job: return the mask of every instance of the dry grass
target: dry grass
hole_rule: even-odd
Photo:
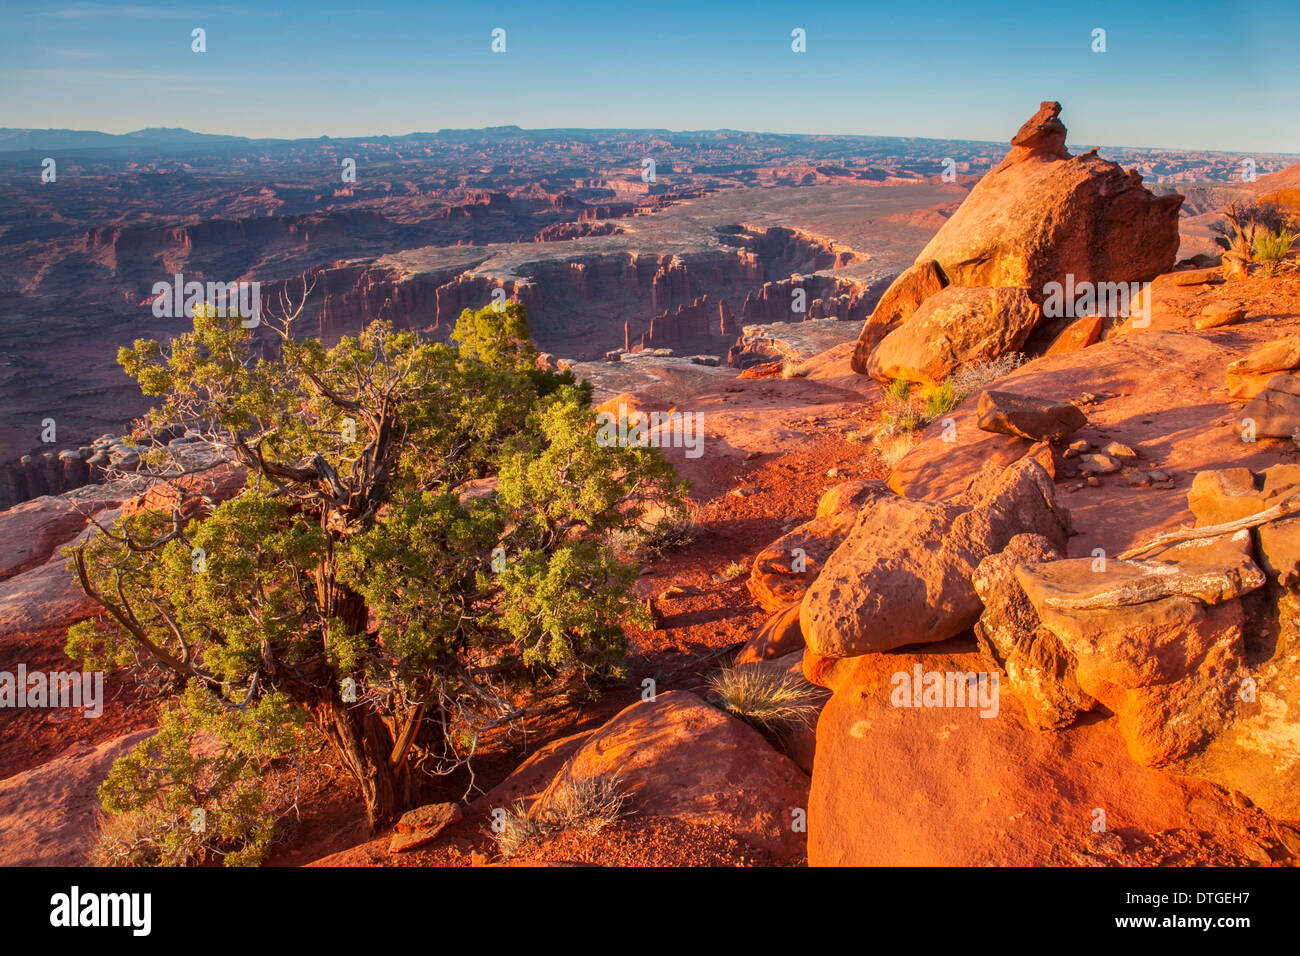
[[[921,437],[914,431],[903,431],[898,433],[882,434],[876,439],[873,445],[883,464],[892,470],[911,449],[919,443]]]
[[[89,851],[88,864],[97,867],[150,867],[196,865],[203,859],[201,840],[198,835],[172,817],[153,807],[146,811],[100,815],[99,830]]]
[[[1027,358],[1023,353],[1009,353],[997,358],[971,363],[957,370],[952,377],[953,387],[958,396],[958,403],[972,393],[1013,372],[1026,362]]]
[[[786,359],[783,363],[781,371],[781,378],[788,379],[803,377],[809,375],[809,369],[801,362],[791,359]]]
[[[760,730],[779,733],[789,731],[798,725],[812,722],[822,695],[801,676],[767,664],[753,663],[723,669],[709,680],[710,687],[718,697],[723,709]]]
[[[543,805],[535,808],[530,812],[520,801],[507,813],[502,830],[492,835],[502,856],[509,859],[529,844],[561,832],[572,831],[594,834],[620,819],[629,815],[628,798],[620,778],[613,776],[603,776],[580,780],[566,780]]]

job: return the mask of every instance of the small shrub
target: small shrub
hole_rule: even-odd
[[[507,812],[503,827],[493,837],[503,858],[510,858],[530,843],[561,832],[572,831],[594,834],[629,814],[628,799],[621,779],[615,776],[603,776],[580,780],[566,780],[544,804],[537,807],[530,813],[521,800]]]
[[[508,859],[514,856],[525,846],[531,842],[544,836],[546,831],[539,821],[530,818],[525,804],[520,800],[507,812],[501,830],[492,834],[502,857]]]
[[[613,776],[601,776],[580,780],[568,780],[560,787],[540,812],[542,824],[553,832],[571,830],[594,834],[628,814],[627,806],[628,798],[620,778]]]
[[[786,359],[782,365],[781,376],[784,379],[789,379],[803,377],[809,375],[809,370],[804,364],[791,359]]]
[[[927,389],[924,394],[925,405],[923,414],[927,422],[942,417],[954,409],[965,395],[959,395],[955,387],[953,379],[949,377],[940,384]]]
[[[1296,217],[1289,211],[1266,197],[1261,200],[1246,203],[1234,202],[1221,212],[1225,220],[1211,224],[1210,228],[1216,235],[1215,241],[1221,248],[1238,255],[1246,262],[1254,261],[1257,250],[1257,241],[1260,233],[1271,233],[1275,235],[1285,229],[1297,228]]]
[[[897,433],[884,434],[875,441],[874,446],[883,464],[892,470],[912,448],[919,443],[919,437],[913,432],[901,432]]]
[[[896,379],[891,381],[886,391],[886,396],[888,400],[897,405],[902,405],[907,403],[912,387],[912,383],[905,379]]]
[[[1275,232],[1266,230],[1255,236],[1255,260],[1263,265],[1265,273],[1271,275],[1275,273],[1280,265],[1284,261],[1296,239],[1296,235],[1284,226]]]
[[[196,865],[202,862],[206,855],[199,835],[180,817],[167,813],[158,805],[147,805],[140,810],[115,814],[100,813],[98,832],[90,849],[88,864],[97,867],[148,867]]]
[[[666,509],[658,516],[632,529],[621,528],[613,530],[608,537],[610,546],[621,555],[652,558],[666,552],[682,549],[693,541],[698,530],[696,525],[685,508]]]
[[[974,392],[1011,373],[1024,364],[1027,358],[1023,353],[1010,353],[991,359],[970,363],[957,370],[952,377],[954,390],[960,396],[959,401]]]
[[[728,580],[733,580],[747,573],[748,569],[746,565],[740,562],[732,562],[724,569],[723,574]]]
[[[780,733],[811,721],[821,696],[815,688],[800,676],[772,666],[763,664],[747,664],[723,669],[710,679],[709,684],[720,700],[722,708],[759,730]]]

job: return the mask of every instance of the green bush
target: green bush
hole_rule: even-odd
[[[1279,265],[1287,256],[1296,239],[1296,234],[1284,226],[1275,232],[1266,230],[1255,235],[1255,260],[1264,266],[1267,274],[1275,273]]]
[[[241,708],[229,705],[193,681],[179,700],[162,706],[159,731],[116,762],[99,790],[105,816],[90,858],[98,866],[191,866],[220,860],[226,866],[261,863],[274,835],[276,818],[287,801],[276,799],[266,779],[270,762],[293,751],[302,723],[301,715],[282,695],[267,695]]]
[[[295,315],[263,317],[261,333],[279,334],[277,358],[261,360],[239,318],[197,312],[192,328],[164,344],[140,340],[119,353],[120,364],[158,404],[147,419],[156,429],[193,428],[248,469],[248,484],[238,496],[207,511],[144,510],[71,552],[71,564],[83,589],[104,613],[70,630],[67,652],[94,669],[122,669],[165,697],[190,684],[205,688],[223,714],[250,713],[272,699],[315,722],[357,782],[372,829],[391,825],[415,797],[412,765],[445,774],[469,762],[487,728],[517,726],[539,701],[592,692],[620,673],[627,646],[621,623],[645,617],[632,589],[638,570],[609,544],[620,534],[641,529],[646,514],[682,511],[685,488],[655,448],[602,446],[588,386],[540,366],[521,304],[463,312],[448,345],[378,322],[330,347],[292,334]],[[153,792],[177,790],[195,767],[181,760],[180,742],[147,748],[132,772]],[[496,495],[465,495],[471,481],[496,476]],[[261,838],[252,830],[229,837],[256,846]],[[249,740],[245,756],[250,761],[267,741]],[[265,729],[256,721],[243,725],[254,739]]]

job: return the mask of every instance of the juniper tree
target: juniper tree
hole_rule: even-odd
[[[198,510],[184,494],[140,511],[72,553],[71,567],[101,613],[71,630],[68,651],[88,666],[125,669],[175,698],[197,683],[220,702],[226,716],[259,712],[249,703],[275,695],[315,722],[358,782],[372,829],[390,824],[413,799],[413,772],[448,773],[468,762],[485,730],[519,725],[545,692],[578,688],[617,669],[626,649],[621,622],[641,612],[631,593],[636,571],[609,543],[637,532],[651,508],[679,507],[684,489],[654,448],[600,447],[587,384],[539,367],[522,304],[509,303],[501,310],[464,311],[448,345],[378,322],[332,347],[293,335],[300,307],[264,322],[258,338],[235,317],[197,309],[192,329],[164,344],[142,340],[120,351],[119,363],[158,404],[143,421],[151,435],[190,429],[248,473],[236,497]],[[160,442],[144,455],[147,473],[181,487],[195,471]]]

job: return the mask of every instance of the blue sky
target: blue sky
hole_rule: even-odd
[[[1267,152],[1300,152],[1300,85],[1293,65],[1300,28],[1300,1],[1078,3],[1052,11],[1053,3],[1004,2],[979,13],[968,4],[935,2],[741,3],[725,0],[496,3],[232,1],[220,4],[3,0],[0,45],[0,126],[73,128],[123,132],[147,126],[181,126],[204,132],[259,136],[349,136],[482,126],[720,128],[806,133],[898,135],[1006,141],[1043,99],[1060,99],[1072,143]],[[207,53],[191,53],[191,29],[207,30]],[[506,29],[506,53],[490,52],[491,30]],[[807,53],[791,52],[791,29],[807,33]],[[1107,52],[1091,52],[1092,30],[1106,29]]]

